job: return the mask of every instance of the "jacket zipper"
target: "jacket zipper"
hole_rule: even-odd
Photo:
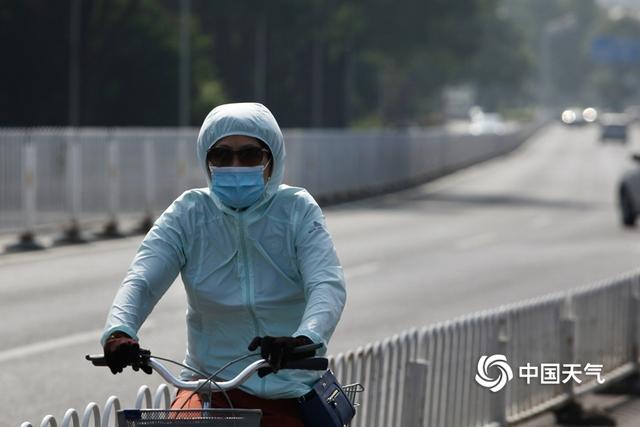
[[[244,272],[245,279],[244,280],[244,302],[253,322],[255,336],[260,336],[260,331],[259,324],[254,309],[254,293],[255,291],[250,268],[251,268],[248,258],[246,239],[244,228],[244,222],[241,213],[238,218],[238,233],[240,241],[240,257]]]
[[[245,305],[252,319],[255,332],[255,336],[261,336],[258,320],[254,310],[255,295],[255,290],[252,275],[251,267],[248,258],[246,239],[246,235],[244,231],[244,223],[242,213],[240,213],[238,217],[238,233],[240,241],[240,254],[241,262],[243,266],[245,275]],[[266,390],[266,381],[261,381],[260,387],[262,395],[264,395]]]

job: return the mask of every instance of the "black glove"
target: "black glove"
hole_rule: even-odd
[[[287,361],[307,358],[315,356],[315,350],[297,353],[292,352],[297,347],[310,344],[314,344],[312,340],[305,336],[291,337],[279,337],[266,336],[262,337],[255,337],[249,345],[248,350],[253,351],[261,346],[261,356],[271,364],[270,368],[263,368],[259,369],[258,374],[261,378],[273,372],[277,372]]]
[[[121,373],[124,367],[131,365],[135,371],[141,369],[148,374],[152,373],[151,367],[141,362],[141,350],[137,341],[124,334],[116,334],[105,341],[104,350],[104,356],[107,364],[113,374]]]

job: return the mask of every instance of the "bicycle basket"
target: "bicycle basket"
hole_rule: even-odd
[[[342,388],[346,395],[349,400],[350,400],[354,407],[360,406],[358,399],[358,395],[364,391],[363,385],[359,383],[356,383],[342,386]]]
[[[212,409],[181,409],[177,410],[165,409],[127,410],[118,411],[118,427],[235,427],[259,427],[262,412],[260,410],[238,409],[230,409],[214,408]]]

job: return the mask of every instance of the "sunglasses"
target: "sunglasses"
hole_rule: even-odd
[[[237,158],[241,166],[256,166],[261,165],[266,155],[269,156],[269,150],[259,147],[249,147],[238,150],[234,150],[224,147],[215,147],[210,149],[207,155],[207,162],[216,167],[224,167],[233,165],[234,158]]]

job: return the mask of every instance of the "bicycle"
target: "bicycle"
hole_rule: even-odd
[[[252,354],[244,356],[229,363],[212,375],[205,375],[200,372],[196,371],[203,379],[185,381],[175,376],[160,360],[186,367],[179,362],[151,355],[149,350],[141,350],[139,359],[129,365],[136,371],[143,368],[150,368],[162,377],[168,383],[178,388],[201,394],[203,403],[203,409],[125,409],[117,412],[117,427],[192,427],[196,425],[203,427],[260,427],[262,412],[258,409],[234,409],[230,399],[226,396],[226,392],[239,386],[261,369],[270,369],[269,361],[262,359],[256,360],[247,366],[236,376],[230,380],[222,381],[214,380],[214,376],[218,374],[232,364],[256,355]],[[299,369],[325,371],[328,367],[328,359],[319,357],[313,357],[304,359],[288,361],[284,363],[281,369]],[[358,406],[357,394],[364,390],[361,384],[351,384],[342,387],[344,393],[354,407]],[[230,408],[213,408],[209,398],[212,392],[222,392],[226,397]],[[86,355],[86,359],[96,366],[107,366],[104,356],[100,355]],[[294,351],[299,354],[320,348],[322,344],[312,344],[299,347]]]

